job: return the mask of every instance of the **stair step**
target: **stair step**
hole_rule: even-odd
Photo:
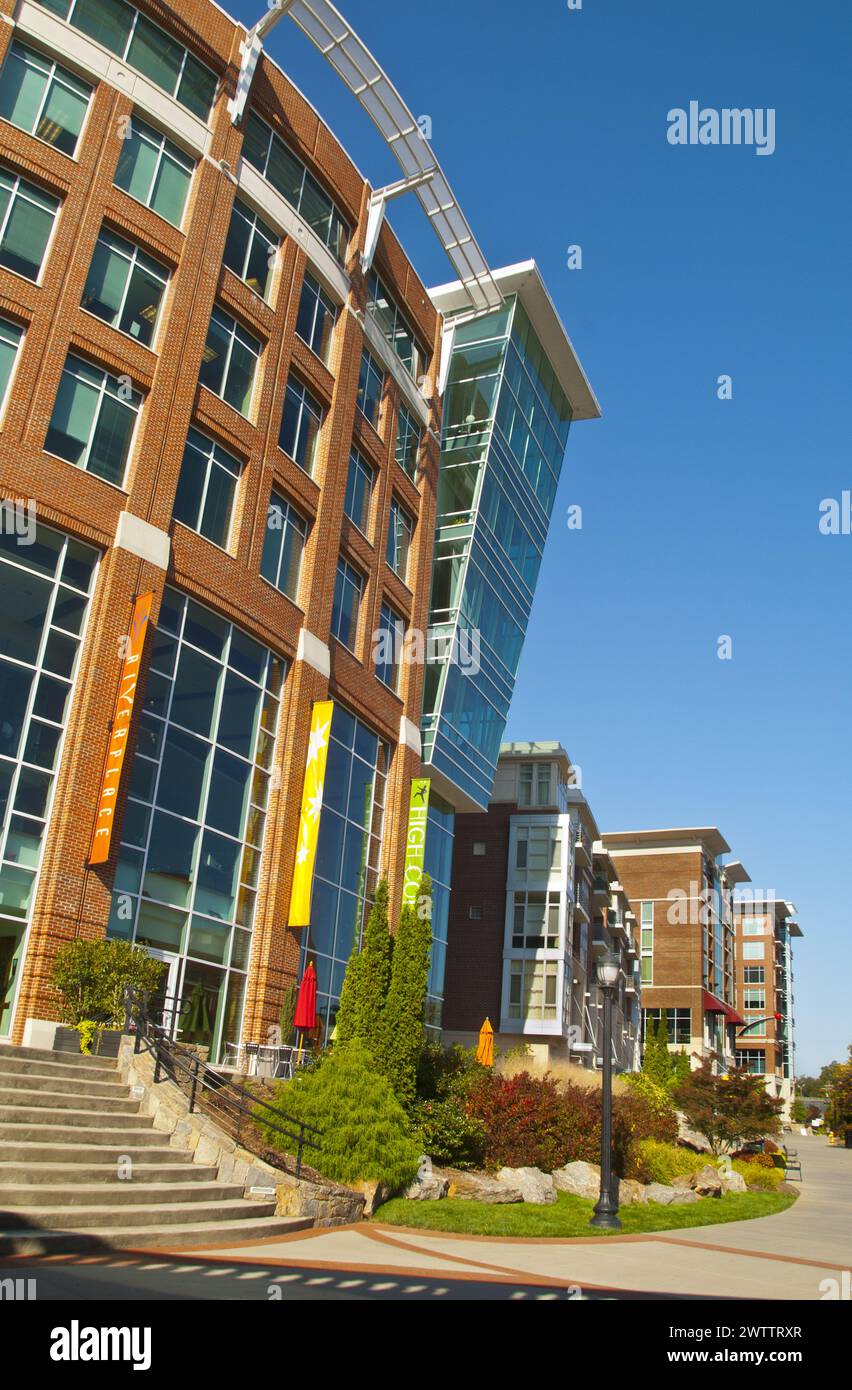
[[[149,1202],[135,1206],[113,1206],[102,1203],[69,1207],[15,1207],[5,1206],[0,1217],[4,1229],[13,1229],[17,1226],[33,1229],[59,1230],[81,1228],[89,1230],[107,1230],[114,1227],[127,1228],[135,1226],[162,1226],[197,1221],[225,1222],[250,1217],[254,1220],[275,1215],[275,1201],[254,1201],[238,1198],[225,1201],[188,1201],[172,1203]]]
[[[98,1068],[108,1068],[116,1073],[118,1069],[118,1060],[83,1054],[58,1053],[51,1050],[16,1046],[17,1047],[0,1048],[0,1054],[4,1059],[8,1056],[23,1060],[30,1060],[50,1064],[51,1066],[87,1070]]]
[[[0,1255],[32,1255],[110,1250],[155,1250],[204,1249],[218,1247],[236,1248],[246,1243],[266,1239],[271,1240],[313,1227],[311,1218],[295,1217],[278,1217],[226,1222],[212,1221],[189,1222],[170,1226],[164,1230],[160,1226],[125,1228],[44,1231],[37,1228],[10,1229],[0,1216]]]
[[[44,1131],[40,1128],[34,1142],[23,1139],[7,1141],[0,1138],[0,1154],[5,1163],[74,1165],[87,1168],[108,1165],[114,1171],[119,1159],[130,1157],[135,1167],[159,1164],[175,1164],[192,1165],[192,1155],[190,1151],[172,1148],[165,1142],[166,1136],[156,1131],[135,1133],[131,1142],[104,1145],[102,1131],[91,1131],[97,1137],[88,1143],[80,1143],[75,1132],[71,1142],[63,1142],[51,1131],[51,1139],[57,1142],[43,1142]]]
[[[138,1205],[157,1206],[161,1204],[231,1203],[244,1200],[242,1184],[223,1184],[214,1179],[203,1182],[187,1182],[185,1177],[172,1182],[164,1181],[139,1183],[132,1179],[119,1180],[114,1170],[111,1179],[98,1184],[67,1184],[63,1179],[51,1184],[5,1183],[0,1176],[0,1209],[7,1211],[33,1211],[45,1207],[55,1211],[66,1207],[104,1209],[106,1203],[119,1208]],[[50,1225],[57,1225],[52,1218]]]
[[[31,1049],[20,1049],[0,1046],[0,1071],[3,1075],[20,1074],[46,1075],[64,1079],[88,1081],[120,1081],[120,1074],[116,1062],[86,1057],[79,1059],[88,1065],[79,1066],[76,1059],[65,1061],[54,1060],[59,1054]],[[20,1056],[21,1052],[32,1054],[27,1056]]]
[[[69,1123],[65,1115],[61,1125],[34,1121],[30,1118],[13,1122],[0,1119],[0,1153],[7,1158],[6,1147],[8,1143],[63,1143],[78,1146],[102,1146],[107,1132],[113,1144],[121,1146],[118,1152],[125,1152],[128,1147],[149,1145],[155,1147],[163,1144],[165,1137],[161,1132],[143,1126],[146,1117],[102,1117],[85,1113],[78,1122]],[[112,1120],[120,1120],[119,1125],[100,1122]],[[140,1123],[131,1125],[138,1118]]]
[[[38,1094],[43,1092],[88,1097],[128,1099],[128,1086],[114,1076],[108,1080],[97,1077],[82,1076],[58,1077],[47,1071],[14,1071],[5,1067],[0,1058],[0,1093],[17,1093]]]
[[[0,1086],[0,1116],[7,1109],[25,1107],[34,1111],[46,1110],[50,1115],[59,1111],[96,1112],[100,1115],[111,1113],[122,1115],[138,1114],[140,1102],[129,1096],[126,1088],[123,1096],[115,1097],[84,1094],[79,1091],[73,1094],[43,1090],[28,1092],[17,1089],[6,1089]]]
[[[218,1176],[218,1168],[188,1161],[190,1154],[182,1154],[182,1150],[168,1150],[173,1162],[147,1163],[147,1154],[159,1150],[146,1150],[145,1162],[133,1158],[132,1178],[128,1180],[118,1177],[118,1163],[61,1162],[29,1163],[0,1161],[0,1187],[17,1186],[39,1187],[41,1183],[48,1187],[84,1187],[99,1183],[138,1187],[140,1183],[214,1183]]]

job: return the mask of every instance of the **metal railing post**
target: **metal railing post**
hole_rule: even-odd
[[[199,1060],[196,1055],[192,1061],[192,1065],[190,1085],[190,1089],[189,1112],[192,1113],[194,1109],[196,1096],[199,1065]]]

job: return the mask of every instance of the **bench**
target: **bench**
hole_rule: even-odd
[[[803,1181],[801,1162],[798,1155],[798,1151],[794,1149],[787,1149],[787,1147],[782,1145],[782,1152],[784,1156],[785,1168],[785,1180],[793,1173],[797,1173],[800,1182]]]

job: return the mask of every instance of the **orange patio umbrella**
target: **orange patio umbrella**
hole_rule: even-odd
[[[484,1066],[492,1067],[494,1063],[494,1041],[493,1028],[487,1016],[480,1030],[478,1047],[476,1054],[476,1061]]]

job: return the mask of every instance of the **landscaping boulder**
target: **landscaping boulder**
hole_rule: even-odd
[[[700,1199],[695,1191],[657,1183],[652,1183],[645,1186],[647,1201],[665,1205],[676,1205],[694,1203]]]
[[[424,1201],[439,1200],[446,1197],[449,1184],[447,1176],[439,1176],[433,1168],[431,1160],[428,1156],[423,1156],[415,1178],[408,1188],[404,1191],[403,1196],[408,1199]]]
[[[746,1192],[748,1189],[745,1178],[738,1172],[732,1170],[730,1171],[721,1171],[720,1175],[724,1192]]]
[[[718,1169],[711,1164],[707,1164],[691,1176],[690,1186],[699,1196],[720,1198],[722,1194],[723,1188],[722,1176]]]
[[[556,1190],[553,1177],[534,1167],[522,1167],[518,1168],[502,1167],[496,1175],[498,1181],[521,1191],[524,1202],[535,1204],[549,1204],[556,1201]]]
[[[598,1165],[579,1160],[568,1163],[553,1173],[553,1180],[556,1190],[587,1198],[597,1199],[600,1193],[600,1169]]]
[[[365,1200],[364,1215],[372,1216],[379,1207],[391,1199],[394,1194],[391,1188],[386,1184],[370,1179],[354,1181],[349,1185],[354,1192],[362,1194]]]
[[[518,1203],[524,1200],[521,1190],[486,1174],[475,1172],[468,1172],[450,1168],[433,1169],[433,1174],[440,1179],[445,1177],[448,1182],[446,1197],[460,1200],[475,1201],[497,1204]]]
[[[648,1200],[645,1185],[635,1180],[627,1180],[621,1179],[618,1186],[618,1200],[620,1206],[636,1204],[646,1204]]]

